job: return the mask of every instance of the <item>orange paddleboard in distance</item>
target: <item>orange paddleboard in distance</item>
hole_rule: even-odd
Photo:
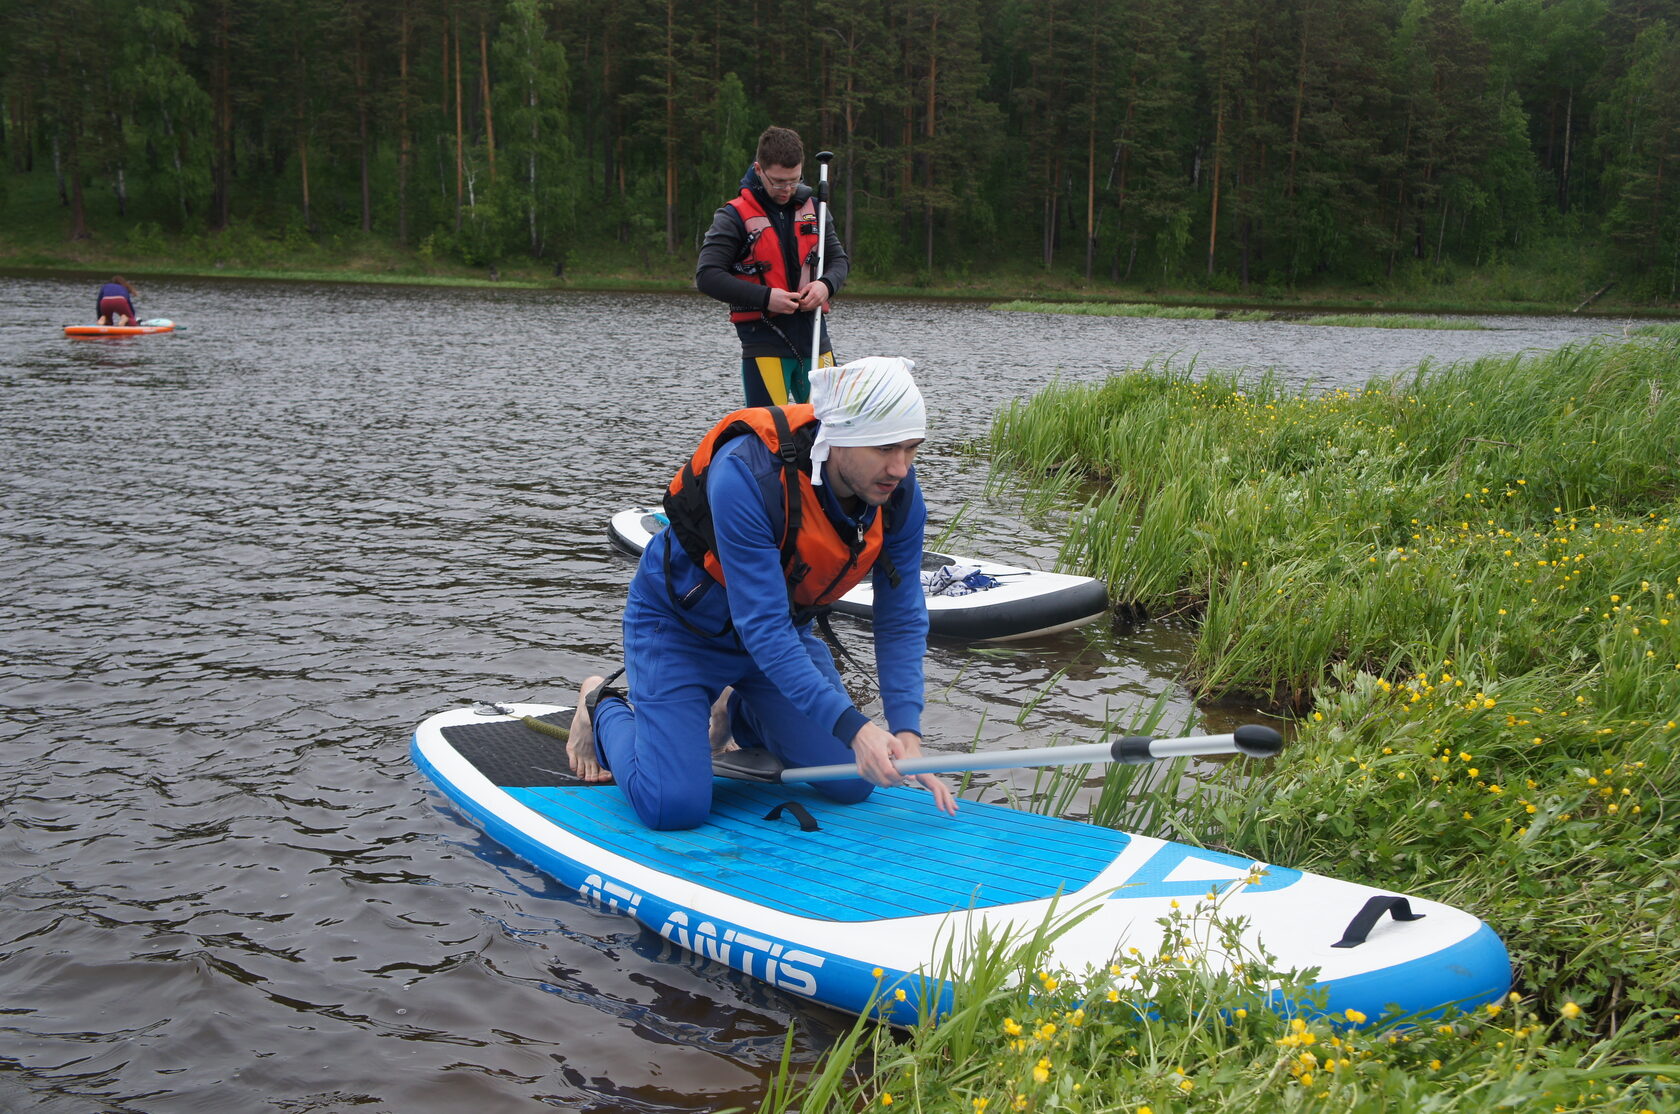
[[[111,325],[69,325],[62,327],[66,336],[119,336],[142,335],[171,332],[176,328],[175,322],[165,319],[145,320],[136,325],[123,326]]]

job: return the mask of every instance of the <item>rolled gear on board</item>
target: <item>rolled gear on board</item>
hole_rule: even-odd
[[[920,575],[924,594],[931,596],[963,596],[997,587],[1001,582],[996,578],[986,573],[977,565],[948,564],[934,570],[923,570]]]

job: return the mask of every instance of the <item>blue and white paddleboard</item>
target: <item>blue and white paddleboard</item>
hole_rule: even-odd
[[[991,561],[925,552],[923,568],[931,573],[950,567],[976,570],[995,585],[961,595],[927,594],[926,599],[931,635],[979,641],[1006,641],[1046,635],[1078,627],[1107,613],[1107,586],[1096,578],[1041,571]],[[607,527],[610,540],[627,551],[639,555],[667,523],[662,511],[638,506],[615,514]],[[833,604],[836,611],[868,620],[872,615],[872,586],[868,578]]]
[[[568,774],[564,742],[525,725],[526,715],[564,726],[571,713],[551,705],[467,706],[432,715],[415,731],[410,752],[416,764],[460,810],[501,844],[602,907],[628,914],[669,941],[787,991],[853,1013],[876,1009],[896,1021],[911,1022],[923,993],[950,994],[949,987],[927,985],[949,953],[960,961],[984,929],[993,941],[1026,938],[1053,917],[1089,911],[1054,943],[1051,962],[1078,977],[1136,949],[1156,955],[1164,944],[1161,918],[1188,913],[1213,893],[1222,922],[1244,921],[1236,949],[1204,920],[1192,922],[1190,948],[1218,967],[1253,960],[1263,945],[1278,971],[1317,969],[1326,1012],[1356,1009],[1369,1017],[1481,1005],[1507,992],[1512,976],[1505,946],[1486,924],[1457,908],[1194,847],[966,800],[955,818],[938,813],[921,789],[878,789],[861,805],[834,805],[802,786],[717,780],[711,820],[693,831],[657,832],[644,828],[616,786],[580,784]],[[766,818],[786,800],[799,802],[818,826],[809,832],[790,812]]]

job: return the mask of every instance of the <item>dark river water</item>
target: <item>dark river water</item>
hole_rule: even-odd
[[[604,528],[614,510],[653,500],[702,431],[738,401],[737,350],[721,307],[699,297],[157,281],[141,287],[139,311],[186,324],[172,336],[70,341],[58,326],[87,320],[96,282],[0,277],[0,1051],[0,1110],[60,1113],[379,1110],[415,1114],[476,1110],[703,1111],[757,1103],[791,1022],[806,1062],[848,1021],[674,949],[628,920],[592,910],[465,824],[408,762],[411,728],[432,711],[473,698],[568,702],[577,679],[615,664],[630,561],[611,550]],[[913,357],[933,421],[919,469],[935,529],[962,515],[951,549],[1048,566],[1059,540],[1008,496],[988,498],[986,458],[970,449],[1000,405],[1051,379],[1089,380],[1152,361],[1277,372],[1291,382],[1349,386],[1429,360],[1555,347],[1624,323],[1568,319],[1502,320],[1483,333],[1010,315],[979,305],[850,300],[832,321],[841,354]],[[1003,649],[936,644],[929,655],[929,746],[956,749],[1093,740],[1106,716],[1125,721],[1163,698],[1167,730],[1210,727],[1174,684],[1190,634],[1158,623],[1128,633],[1105,624]],[[992,798],[1031,788],[1029,774],[984,785]]]

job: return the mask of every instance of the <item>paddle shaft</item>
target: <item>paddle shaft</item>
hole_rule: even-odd
[[[825,265],[826,231],[829,163],[833,156],[832,152],[820,151],[815,156],[819,164],[819,179],[815,194],[815,205],[818,222],[817,254],[814,280],[821,279]],[[813,312],[814,321],[810,360],[810,371],[814,373],[819,363],[823,316],[823,305],[819,304]]]
[[[1274,757],[1282,747],[1282,737],[1272,728],[1259,725],[1245,725],[1230,734],[1165,739],[1131,736],[1108,743],[958,754],[933,754],[897,760],[893,763],[901,774],[943,773],[1023,767],[1061,766],[1115,762],[1137,764],[1176,757],[1242,754],[1257,758]],[[856,763],[783,769],[778,780],[808,782],[843,780],[861,776]]]

